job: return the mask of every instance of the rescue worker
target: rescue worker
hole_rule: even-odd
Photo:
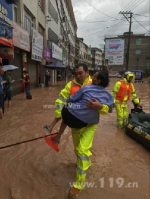
[[[126,124],[128,112],[127,105],[127,101],[131,99],[129,98],[132,98],[134,104],[138,104],[140,107],[140,101],[136,94],[134,86],[131,82],[134,81],[135,77],[135,76],[132,72],[128,71],[126,73],[125,71],[124,77],[123,79],[116,82],[113,89],[112,94],[112,95],[114,98],[114,106],[116,110],[117,116],[117,127],[119,128],[123,128]]]
[[[92,124],[80,129],[77,129],[73,128],[72,131],[72,135],[74,146],[74,150],[76,154],[77,158],[77,163],[75,180],[73,184],[73,187],[69,190],[68,195],[69,198],[73,198],[78,195],[78,194],[85,186],[86,173],[91,164],[89,158],[92,154],[90,150],[91,149],[93,140],[98,124]],[[62,116],[61,115],[62,108],[65,106],[70,95],[72,95],[78,90],[82,87],[93,82],[89,74],[88,68],[86,64],[80,63],[75,66],[74,71],[75,79],[72,81],[68,82],[64,89],[62,89],[59,95],[59,97],[55,102],[55,117],[56,117],[51,126],[46,126],[48,131],[51,132],[52,129],[55,124],[60,120]],[[90,108],[96,109],[100,111],[98,112],[103,114],[108,113],[109,109],[108,105],[103,105],[103,108],[97,99],[93,99],[93,101],[89,101],[85,104]]]

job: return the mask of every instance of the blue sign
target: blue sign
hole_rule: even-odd
[[[98,66],[99,65],[95,64],[95,70],[98,70]]]
[[[135,80],[142,80],[143,76],[143,71],[141,70],[131,70],[131,72],[135,74]]]
[[[11,5],[12,1],[10,0],[3,0],[1,1],[0,2],[0,37],[2,37],[8,39],[12,39],[12,17],[13,19],[12,10],[12,3]]]

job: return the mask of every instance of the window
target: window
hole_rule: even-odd
[[[13,21],[17,23],[18,21],[18,16],[17,5],[13,4],[12,9],[13,7]]]
[[[60,13],[61,11],[61,15],[63,18],[63,6],[61,4]]]
[[[140,49],[136,49],[135,52],[135,54],[140,54],[141,52],[141,50]]]
[[[58,45],[58,36],[50,27],[48,30],[48,40],[52,41],[53,42]]]
[[[58,14],[54,7],[51,3],[52,2],[48,1],[48,11],[51,16],[58,25]]]
[[[39,30],[38,30],[40,34],[44,37],[44,31],[45,31],[43,27],[39,24]]]
[[[142,39],[136,39],[136,45],[141,45],[142,41]]]
[[[32,16],[26,11],[24,9],[24,27],[29,33],[31,37],[32,33],[32,27],[34,27],[34,20]]]
[[[64,32],[62,27],[60,25],[60,35],[63,36],[64,36]]]
[[[42,12],[44,13],[44,0],[39,0],[38,3],[39,6]]]

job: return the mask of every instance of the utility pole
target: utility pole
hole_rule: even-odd
[[[131,12],[121,12],[118,14],[123,14],[123,15],[127,20],[129,23],[129,30],[128,43],[126,57],[126,72],[128,70],[129,62],[129,57],[130,45],[131,31],[132,17],[133,13]],[[130,15],[129,18],[129,20],[126,15]]]

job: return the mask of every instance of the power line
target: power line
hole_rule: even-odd
[[[127,4],[121,11],[128,9],[131,6],[132,8],[134,5],[136,5],[136,4],[133,3],[137,0],[134,0]],[[116,31],[118,29],[121,23],[121,21],[116,24],[116,28],[113,28],[111,30],[109,30],[109,33],[110,31],[113,31],[114,34]],[[141,3],[137,4],[137,7]],[[135,2],[138,3],[138,2]],[[119,15],[119,14],[118,15]],[[121,19],[121,18],[120,19]],[[108,31],[107,32],[108,32]],[[107,34],[107,33],[106,34]]]
[[[143,30],[143,27],[141,28],[134,32],[137,32],[141,30],[142,28]],[[150,24],[146,26],[144,27],[150,26]]]
[[[136,21],[138,23],[147,31],[150,32],[150,31],[145,28],[142,24],[133,17]]]
[[[126,70],[128,70],[129,60],[129,55],[130,47],[130,43],[131,29],[132,19],[133,15],[132,12],[120,12],[120,14],[124,14],[123,15],[127,20],[128,21],[129,21],[129,32],[128,44],[127,48],[126,61]],[[130,21],[128,19],[125,15],[125,14],[128,15],[130,15],[129,19],[130,19]]]
[[[84,0],[84,1],[96,10],[102,14],[106,16],[111,18],[115,19],[117,19],[104,13],[99,10],[92,5],[86,1]]]
[[[87,37],[93,35],[102,31],[108,28],[108,27],[105,28],[99,31],[92,33],[88,35],[83,36],[83,37]],[[127,25],[129,24],[125,24],[123,25]]]
[[[138,4],[133,8],[132,7],[132,11],[134,9],[140,4],[146,0],[144,0]],[[131,11],[131,10],[130,9],[130,11]]]
[[[84,13],[87,13],[90,9],[89,10],[82,13],[75,14],[77,13],[74,14],[77,15],[79,14],[80,15]]]
[[[119,26],[120,26],[121,22],[122,21],[118,22],[115,24],[113,25],[117,27],[114,28],[114,27],[111,29],[107,31],[108,32],[108,31],[111,32],[115,33]],[[136,1],[134,0],[133,1],[132,3],[132,1],[129,3],[124,7],[123,8],[121,11],[122,11],[128,8],[130,4],[134,3]],[[118,20],[122,19],[121,18],[120,16]],[[117,16],[116,19],[119,15],[119,12]],[[107,33],[106,33],[106,34],[107,34]]]

